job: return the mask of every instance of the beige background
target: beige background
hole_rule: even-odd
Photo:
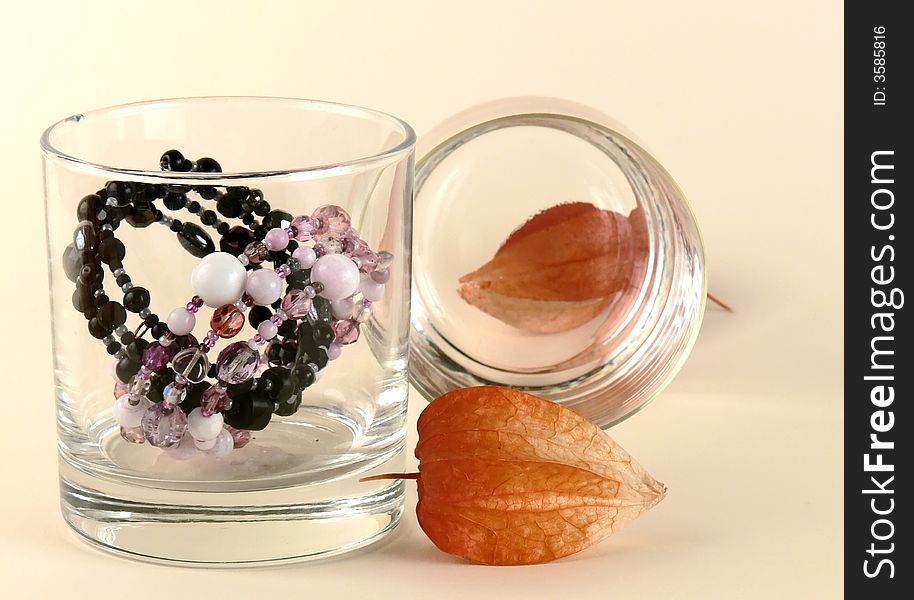
[[[0,496],[0,574],[7,597],[142,598],[194,597],[419,598],[830,598],[840,595],[842,530],[841,445],[842,6],[840,2],[781,0],[751,3],[702,0],[657,2],[226,2],[49,2],[0,0],[0,163],[5,224],[2,310],[7,336],[2,348],[4,426],[0,430],[2,489]],[[467,565],[440,553],[424,538],[411,513],[390,540],[368,551],[327,562],[277,569],[218,572],[157,567],[120,560],[91,550],[70,536],[58,514],[38,136],[45,125],[77,111],[139,99],[204,94],[246,94],[314,97],[369,105],[404,117],[421,133],[456,111],[492,98],[528,94],[561,96],[590,105],[622,121],[648,144],[688,193],[705,234],[713,290],[738,308],[733,316],[711,309],[691,360],[673,385],[648,409],[611,433],[672,490],[667,500],[623,532],[599,546],[557,563],[527,568],[487,568]],[[414,396],[414,414],[425,403]]]

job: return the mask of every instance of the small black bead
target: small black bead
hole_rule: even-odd
[[[136,362],[142,362],[143,353],[150,342],[144,339],[140,338],[126,345],[126,355],[132,360]]]
[[[95,221],[97,220],[97,215],[105,206],[105,202],[102,198],[95,194],[84,196],[77,206],[77,220],[80,221],[86,220]]]
[[[288,364],[292,364],[295,362],[298,349],[295,341],[282,344],[282,348],[280,355],[281,363],[285,365]]]
[[[101,339],[110,334],[112,330],[100,322],[98,318],[94,317],[89,321],[88,330],[92,336],[97,339]]]
[[[126,215],[125,220],[132,226],[138,228],[145,228],[156,221],[156,211],[147,206],[134,206]]]
[[[263,240],[269,230],[265,225],[261,224],[253,229],[253,235],[256,240]]]
[[[181,409],[188,413],[201,405],[202,397],[203,393],[211,386],[209,382],[205,381],[189,386],[185,398],[181,403]]]
[[[112,262],[121,261],[125,258],[126,250],[124,244],[119,239],[112,237],[108,237],[101,241],[99,248],[99,254],[101,258],[106,264],[110,264]]]
[[[205,173],[221,173],[222,169],[219,163],[215,160],[209,157],[203,157],[196,160],[197,171]]]
[[[123,273],[116,278],[116,282],[118,286],[122,286],[132,281],[129,275],[125,273]]]
[[[140,287],[132,287],[124,296],[123,304],[125,308],[131,312],[138,313],[149,306],[150,302],[150,293],[146,288]]]
[[[242,211],[240,200],[232,195],[224,194],[217,200],[216,207],[217,211],[226,218],[236,218],[241,215]]]
[[[316,378],[314,371],[305,364],[296,364],[292,371],[292,375],[296,382],[299,390],[303,390],[311,385],[315,382]]]
[[[200,186],[196,188],[197,193],[203,198],[207,200],[212,200],[218,196],[218,192],[215,187],[207,186]]]
[[[80,271],[77,281],[94,289],[98,288],[103,279],[104,273],[98,265],[94,263],[84,263]]]
[[[185,162],[185,158],[181,152],[175,149],[172,149],[165,152],[160,159],[160,168],[164,171],[182,171]]]
[[[163,336],[168,331],[166,323],[159,322],[152,326],[150,330],[153,338],[157,339]]]
[[[273,263],[273,267],[275,268],[282,265],[286,263],[290,257],[288,253],[284,251],[271,251],[268,256],[268,260]]]
[[[282,354],[282,348],[280,344],[274,344],[269,347],[267,355],[267,359],[269,364],[275,366],[282,366],[283,362],[281,354]]]
[[[262,430],[269,424],[275,403],[265,392],[254,390],[247,394],[233,400],[231,409],[224,412],[224,420],[231,426],[239,429],[256,430]]]
[[[122,345],[127,345],[133,342],[136,338],[134,333],[128,331],[121,336],[120,340]]]
[[[179,241],[182,247],[195,257],[202,258],[215,251],[215,246],[211,237],[198,226],[192,223],[186,222],[182,226],[178,236]]]
[[[114,371],[120,381],[127,382],[138,372],[141,366],[141,362],[132,360],[129,357],[125,356],[118,361]]]
[[[299,409],[302,400],[300,393],[296,393],[283,399],[277,400],[274,410],[274,414],[278,416],[291,416]]]
[[[230,225],[225,222],[221,222],[217,227],[217,231],[220,235],[224,236],[230,232]]]
[[[116,201],[118,206],[125,206],[129,204],[135,196],[136,188],[132,182],[112,181],[107,184],[106,189],[107,198],[114,198]]]
[[[180,233],[182,229],[184,224],[180,221],[176,219],[174,219],[170,225],[169,228],[171,231],[176,233]]]
[[[230,228],[228,232],[223,234],[220,243],[220,250],[237,256],[242,253],[245,249],[253,240],[251,233],[247,228],[240,226],[235,226]]]
[[[205,210],[202,214],[200,218],[202,223],[209,226],[215,224],[218,218],[215,212],[211,210]]]
[[[111,299],[104,293],[95,296],[95,307],[100,308]]]
[[[281,337],[286,338],[290,338],[295,336],[297,329],[297,324],[294,320],[290,319],[283,322],[278,329],[278,333]]]
[[[271,211],[271,207],[269,203],[265,201],[262,201],[254,207],[254,213],[259,216],[263,217],[268,215]]]
[[[175,211],[179,210],[185,206],[187,199],[186,195],[170,192],[166,194],[166,195],[163,201],[165,207],[170,210]]]
[[[327,348],[334,341],[335,337],[334,330],[329,326],[325,325],[321,325],[314,328],[313,336],[315,341],[318,345]]]
[[[159,317],[155,314],[151,314],[144,318],[144,325],[147,327],[152,327],[159,323]]]
[[[115,355],[121,348],[121,344],[117,342],[113,342],[107,345],[106,350],[109,355]]]
[[[297,289],[302,290],[311,283],[310,276],[310,270],[299,270],[291,273],[285,279],[287,285],[289,289]]]
[[[251,225],[255,220],[254,216],[252,214],[248,213],[249,214],[245,214],[242,218],[242,222],[246,225]]]
[[[108,301],[98,309],[97,318],[102,325],[110,330],[112,330],[126,322],[127,314],[124,306],[117,302],[113,301]]]
[[[292,215],[287,212],[279,210],[272,210],[263,218],[263,225],[268,230],[274,228],[283,228],[288,227],[293,219]]]
[[[252,327],[256,329],[262,322],[269,319],[272,315],[272,311],[267,307],[258,305],[253,307],[249,310],[248,319]]]
[[[260,381],[269,381],[271,385],[267,395],[275,401],[281,401],[287,399],[295,394],[296,383],[292,377],[291,370],[283,367],[271,367],[263,372],[260,377]]]
[[[195,214],[200,212],[202,208],[200,203],[197,201],[191,201],[188,205],[187,207],[190,212]]]

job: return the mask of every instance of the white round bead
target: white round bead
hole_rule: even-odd
[[[373,302],[379,301],[383,298],[385,289],[385,284],[376,282],[367,274],[362,274],[360,282],[360,290],[366,300]]]
[[[215,413],[209,416],[204,415],[201,408],[197,407],[187,415],[187,432],[196,440],[208,440],[215,439],[223,429],[223,417],[221,413]]]
[[[353,295],[359,288],[360,274],[358,269],[351,259],[341,254],[327,254],[317,259],[311,270],[311,280],[319,283],[324,287],[319,295],[330,300],[338,300]]]
[[[193,271],[191,277],[192,286],[196,294],[201,297],[207,306],[216,307],[234,303],[240,299],[244,291],[247,280],[247,272],[235,256],[225,252],[214,252],[201,259]]]
[[[194,440],[195,447],[202,451],[206,451],[212,449],[215,445],[218,437],[210,440]]]
[[[197,450],[195,446],[194,441],[189,435],[184,435],[178,444],[167,449],[166,450],[166,454],[172,458],[178,460],[188,460],[196,454]]]
[[[260,269],[252,272],[247,280],[245,290],[257,305],[264,306],[270,305],[281,297],[283,289],[283,281],[273,270],[267,269]]]
[[[350,297],[338,300],[331,300],[330,305],[331,313],[334,318],[340,320],[348,319],[352,317],[354,306],[354,302]]]
[[[192,332],[195,326],[195,315],[182,306],[173,310],[169,315],[167,321],[167,328],[176,336],[181,336],[186,335]]]
[[[231,434],[227,430],[223,429],[217,438],[213,447],[207,451],[207,453],[218,458],[228,455],[234,447],[234,441]]]
[[[113,410],[114,418],[119,425],[125,428],[132,428],[140,426],[142,418],[145,412],[153,403],[147,399],[143,398],[135,406],[130,404],[130,397],[127,393],[117,399]]]

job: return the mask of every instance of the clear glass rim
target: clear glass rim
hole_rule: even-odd
[[[280,177],[321,174],[331,171],[348,171],[371,168],[396,159],[412,150],[416,142],[416,134],[412,127],[405,121],[388,113],[355,105],[321,100],[290,97],[256,96],[192,96],[141,101],[111,106],[78,113],[57,121],[45,129],[40,138],[41,149],[46,156],[85,168],[132,177],[140,177],[145,179],[194,180],[206,179],[221,180]],[[85,118],[98,117],[119,112],[149,109],[156,106],[192,102],[217,102],[227,100],[237,100],[281,104],[294,104],[387,122],[402,132],[403,138],[399,142],[371,155],[356,157],[349,160],[326,164],[308,165],[286,169],[211,173],[189,172],[166,172],[155,170],[132,169],[90,161],[63,151],[53,145],[50,138],[56,130],[72,122],[78,122]]]

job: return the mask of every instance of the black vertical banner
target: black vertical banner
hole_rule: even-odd
[[[914,268],[909,256],[914,229],[910,181],[912,177],[910,128],[912,106],[907,79],[914,76],[914,64],[909,57],[914,24],[904,17],[901,10],[907,3],[860,1],[845,4],[845,495],[845,595],[849,598],[894,598],[909,597],[914,586],[914,564],[910,563],[909,495],[901,492],[912,487],[910,463],[914,436],[908,404],[914,401],[914,364],[904,349],[914,343],[907,302],[914,302],[914,295],[906,297]]]

